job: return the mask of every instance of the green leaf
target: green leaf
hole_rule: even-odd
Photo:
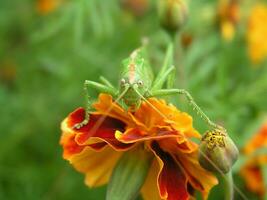
[[[129,151],[122,156],[118,162],[114,170],[110,181],[108,187],[107,191],[106,200],[132,200],[136,199],[143,184],[147,176],[149,169],[151,165],[152,158],[151,154],[143,149],[139,148],[133,151]]]

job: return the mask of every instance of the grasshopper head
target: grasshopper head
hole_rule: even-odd
[[[120,82],[120,91],[122,92],[126,90],[125,94],[122,99],[125,105],[129,108],[133,110],[136,110],[139,106],[143,97],[146,91],[144,82],[140,79],[137,77],[133,80],[129,80],[128,76],[124,78],[122,78]]]

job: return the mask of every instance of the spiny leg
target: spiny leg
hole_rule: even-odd
[[[85,110],[85,116],[84,120],[80,123],[75,124],[74,127],[74,128],[78,129],[89,123],[90,117],[90,113],[89,115],[91,108],[92,110],[92,104],[89,99],[90,97],[88,92],[89,86],[90,86],[95,89],[99,91],[99,92],[108,93],[112,95],[113,97],[115,94],[115,89],[107,86],[100,83],[95,82],[87,80],[84,83],[84,90],[86,103]]]
[[[215,129],[225,130],[224,128],[218,125],[211,121],[208,117],[196,103],[193,98],[189,92],[183,89],[160,89],[162,90],[158,90],[151,93],[151,97],[154,96],[163,96],[179,94],[185,95],[185,96],[189,103],[189,105],[193,107],[193,110],[196,110],[197,114],[210,126]]]
[[[83,91],[84,89],[85,103],[85,116],[84,120],[80,123],[75,124],[74,127],[74,128],[79,129],[85,125],[89,122],[90,115],[89,115],[91,108],[91,104],[93,103],[89,101],[90,97],[89,95],[87,86],[89,86],[85,83],[87,82],[85,80]]]

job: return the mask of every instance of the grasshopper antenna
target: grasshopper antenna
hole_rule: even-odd
[[[203,157],[205,157],[208,162],[216,169],[223,178],[225,181],[229,181],[228,180],[227,174],[226,176],[213,161],[205,155],[205,154],[199,147],[198,149],[201,155],[203,155]],[[163,113],[152,104],[141,94],[139,92],[137,89],[137,87],[133,87],[135,91],[142,99],[143,100],[150,106],[159,114],[165,119],[168,119]],[[245,200],[249,200],[248,199],[244,193],[233,183],[234,190]],[[180,167],[184,170],[182,166],[179,164]]]

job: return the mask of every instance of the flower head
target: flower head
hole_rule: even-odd
[[[267,32],[266,19],[267,21],[267,6],[264,4],[256,4],[252,9],[249,17],[247,35],[248,50],[251,60],[255,63],[259,63],[263,61],[267,56],[267,42],[266,38]]]
[[[86,174],[85,183],[90,187],[103,185],[108,182],[116,164],[125,152],[137,148],[141,148],[145,151],[149,152],[153,158],[151,166],[141,192],[145,200],[157,199],[180,200],[189,199],[193,190],[199,190],[205,198],[213,186],[217,184],[217,180],[212,174],[201,167],[198,162],[198,145],[190,140],[192,138],[200,138],[199,134],[192,126],[192,118],[186,113],[181,112],[171,105],[167,105],[165,101],[152,98],[148,102],[143,102],[138,110],[134,113],[124,111],[119,105],[113,102],[111,95],[101,94],[98,101],[93,105],[96,110],[90,114],[90,123],[78,130],[73,129],[73,125],[83,120],[84,114],[84,110],[80,108],[71,113],[62,123],[62,129],[63,133],[60,142],[64,150],[63,157],[68,160],[79,171]],[[110,112],[105,112],[110,109]],[[103,116],[106,116],[103,121]]]
[[[265,154],[255,154],[255,152],[261,148],[267,147],[267,122],[266,124],[262,126],[258,133],[256,133],[250,141],[246,145],[243,150],[243,153],[248,156],[250,156],[250,158],[241,169],[241,175],[244,179],[247,187],[251,191],[261,196],[263,196],[266,192],[266,190],[263,175],[262,169],[263,167],[267,167],[267,155]]]

